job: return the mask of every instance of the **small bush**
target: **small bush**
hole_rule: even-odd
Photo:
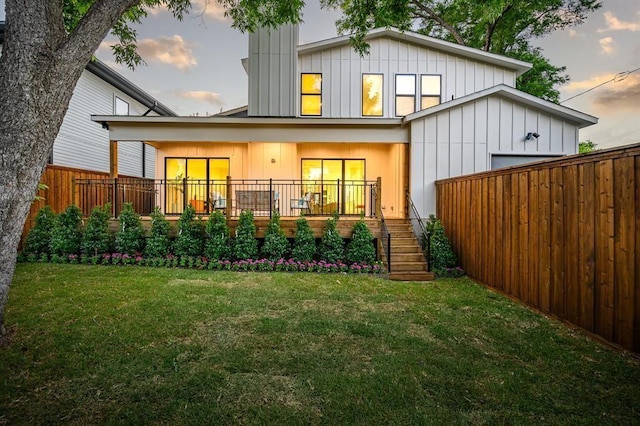
[[[258,254],[258,243],[255,237],[256,230],[253,213],[249,210],[244,210],[240,214],[235,234],[236,234],[234,246],[234,255],[236,259],[244,260],[251,259],[256,259]]]
[[[123,253],[130,255],[143,252],[145,240],[144,237],[144,230],[141,222],[140,215],[135,212],[131,203],[124,203],[123,208],[119,216],[119,229],[116,235],[116,252]]]
[[[340,261],[344,258],[344,241],[340,235],[336,228],[337,220],[334,218],[327,219],[318,254],[321,259],[327,262],[334,263]]]
[[[346,258],[349,263],[374,263],[376,254],[373,242],[373,236],[366,223],[363,219],[362,219],[353,226],[353,231],[352,238],[347,247],[346,254]]]
[[[82,237],[81,225],[82,219],[82,214],[79,208],[74,205],[70,205],[65,211],[58,215],[52,232],[50,245],[51,253],[65,257],[72,254],[79,254]]]
[[[38,211],[35,221],[35,225],[29,232],[26,241],[24,252],[28,255],[32,254],[35,255],[48,254],[50,250],[52,231],[56,221],[56,216],[51,207],[47,205],[40,209]]]
[[[229,233],[229,229],[227,225],[225,216],[219,211],[213,211],[207,222],[206,229],[206,233],[205,254],[208,259],[212,260],[229,260],[231,256],[231,251]]]
[[[198,256],[202,254],[203,244],[203,230],[202,221],[198,218],[196,220],[196,212],[194,206],[188,205],[184,210],[178,221],[178,231],[174,247],[174,254],[179,257],[184,256]]]
[[[302,217],[296,221],[296,230],[293,250],[292,253],[292,258],[297,261],[310,261],[313,259],[316,249],[315,237],[306,218]]]
[[[111,216],[111,206],[108,202],[104,207],[95,206],[88,218],[81,245],[81,253],[86,257],[95,256],[112,251],[113,241],[113,236],[109,228],[109,220]]]
[[[274,211],[266,229],[264,243],[262,249],[262,254],[264,258],[272,261],[276,261],[287,256],[290,250],[290,244],[285,235],[280,223],[280,217],[278,212]]]
[[[456,256],[452,249],[445,232],[445,229],[440,220],[438,219],[433,214],[429,216],[427,224],[427,232],[430,233],[430,245],[429,249],[430,259],[430,264],[432,271],[439,275],[446,275],[448,270],[458,267],[458,261]]]
[[[167,256],[170,252],[170,246],[169,233],[171,226],[158,206],[156,206],[150,216],[152,224],[149,236],[147,239],[145,250],[144,252],[146,257],[153,258],[159,258]]]

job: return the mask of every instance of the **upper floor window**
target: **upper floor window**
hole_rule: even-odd
[[[421,110],[437,105],[441,103],[441,75],[421,75]]]
[[[395,112],[396,116],[405,116],[414,112],[415,112],[416,98],[416,75],[398,74],[395,77]]]
[[[114,111],[115,115],[129,115],[129,103],[120,98],[116,96],[114,102]]]
[[[306,116],[320,116],[322,113],[322,74],[304,73],[301,76],[301,115]]]
[[[362,74],[362,116],[383,116],[383,74]]]

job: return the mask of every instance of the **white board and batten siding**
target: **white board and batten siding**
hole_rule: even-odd
[[[515,86],[516,71],[446,52],[385,37],[370,40],[370,53],[362,58],[351,46],[341,46],[321,51],[300,54],[298,63],[299,73],[322,73],[322,117],[331,118],[362,118],[362,73],[383,74],[383,116],[387,118],[395,117],[395,74],[415,74],[417,82],[416,92],[419,98],[419,79],[421,74],[434,74],[442,76],[441,98],[442,102],[458,98],[500,84]]]
[[[141,104],[95,75],[85,69],[77,84],[71,99],[68,109],[53,147],[53,164],[81,169],[104,172],[109,172],[109,138],[108,131],[104,129],[97,123],[91,120],[91,114],[115,115],[114,105],[116,96],[128,103],[130,115],[141,115],[146,112],[147,108]],[[142,177],[142,157],[143,144],[139,142],[123,142],[118,144],[118,162],[119,174],[130,176]],[[156,150],[148,144],[145,148],[145,173],[147,177],[154,177]]]
[[[486,171],[495,168],[524,163],[576,153],[578,141],[578,124],[497,95],[482,98],[411,121],[411,146],[410,179],[412,199],[423,217],[435,212],[436,205],[435,180]],[[528,132],[539,133],[539,138],[524,139]]]

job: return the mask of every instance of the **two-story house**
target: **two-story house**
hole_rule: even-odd
[[[180,213],[186,203],[194,204],[200,212],[220,207],[234,216],[243,208],[258,207],[259,201],[247,201],[251,195],[237,185],[231,194],[227,176],[236,184],[264,185],[271,178],[269,202],[275,202],[282,215],[338,213],[376,215],[374,200],[384,217],[407,217],[407,191],[422,217],[435,211],[435,180],[578,152],[578,129],[597,123],[595,117],[540,99],[515,89],[516,78],[532,67],[527,63],[417,34],[390,29],[376,29],[369,34],[370,53],[362,58],[349,44],[349,37],[339,37],[299,46],[297,26],[289,25],[277,29],[261,30],[249,37],[249,56],[243,61],[249,80],[248,107],[209,117],[136,117],[97,115],[92,119],[108,128],[112,147],[142,140],[156,148],[156,179],[163,179],[163,189],[156,191],[158,204],[168,213]],[[119,162],[111,159],[112,176],[120,174]]]

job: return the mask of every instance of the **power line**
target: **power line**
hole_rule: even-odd
[[[559,102],[561,104],[582,95],[592,91],[602,86],[611,82],[619,82],[624,80],[631,74],[640,70],[640,68],[633,69],[635,70],[621,72],[617,74],[611,79],[597,85],[573,96],[563,100]]]

